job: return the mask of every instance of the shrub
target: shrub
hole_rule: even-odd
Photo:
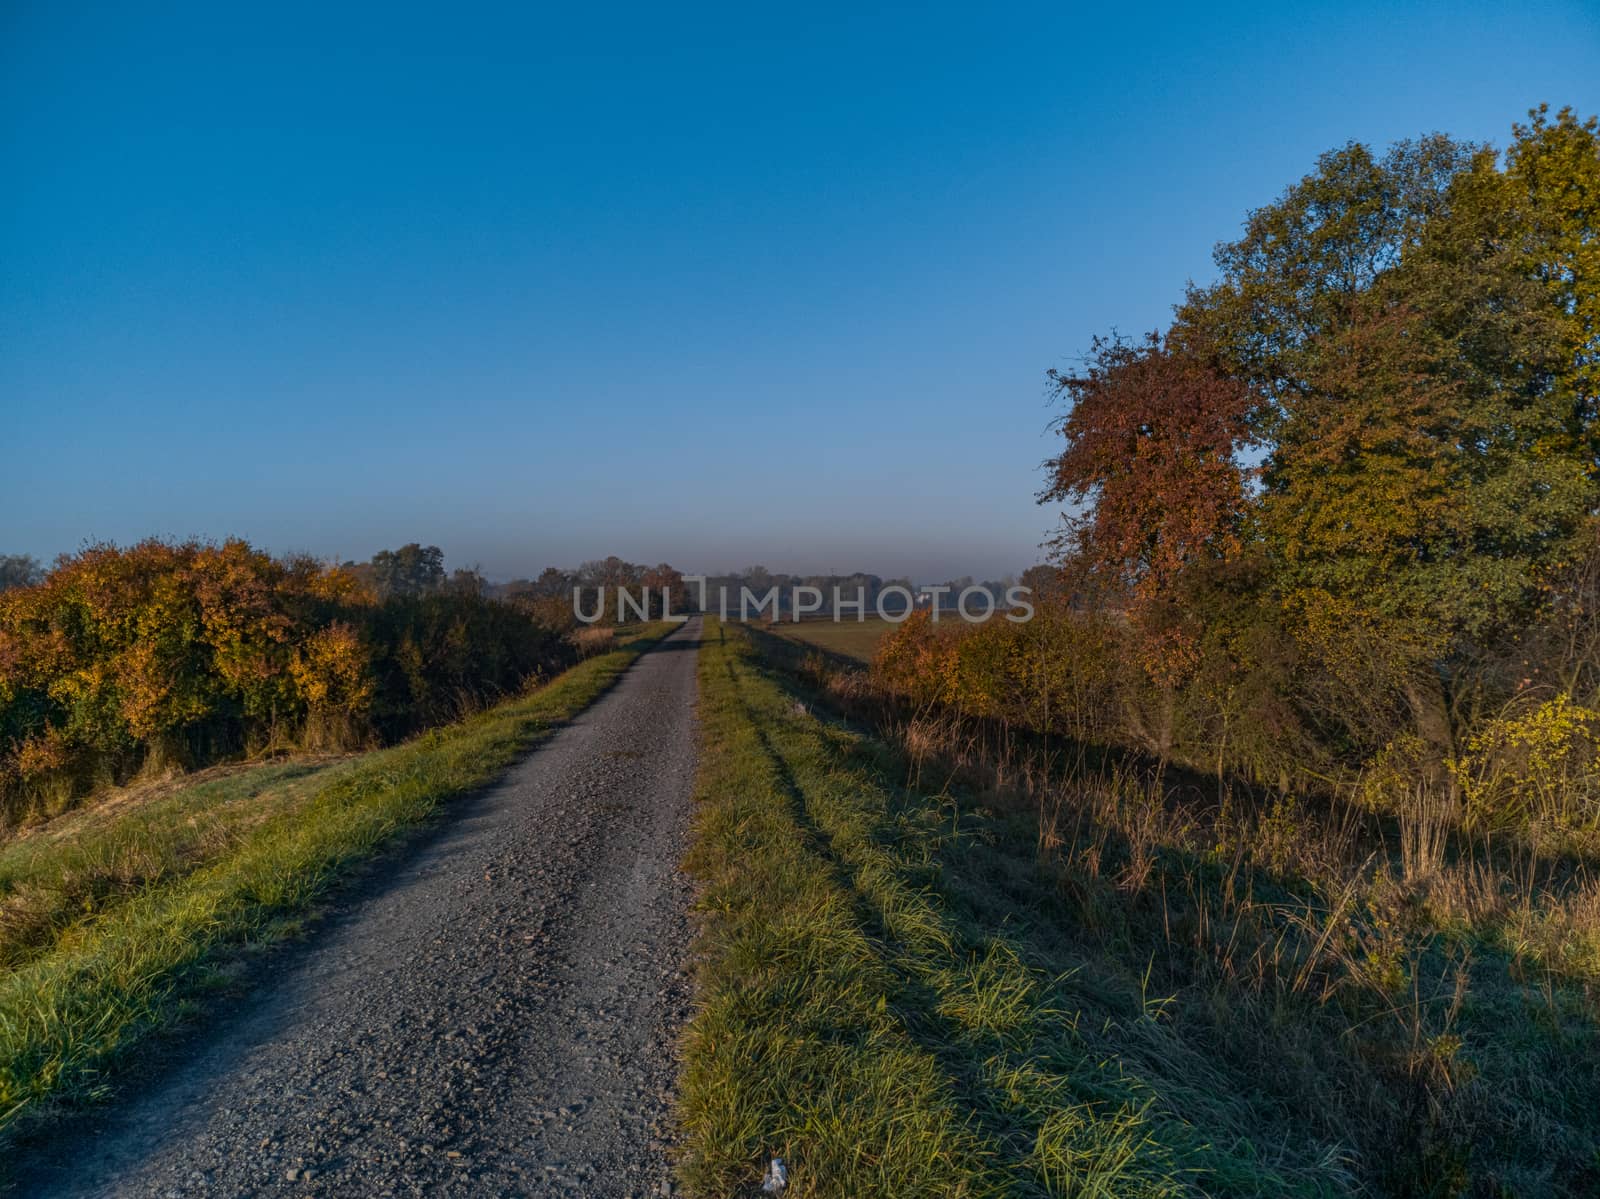
[[[1540,828],[1592,829],[1600,819],[1600,712],[1577,704],[1564,692],[1545,702],[1486,721],[1468,741],[1465,754],[1451,764],[1461,787],[1468,825],[1530,824]]]

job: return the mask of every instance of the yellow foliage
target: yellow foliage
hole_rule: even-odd
[[[455,714],[464,700],[509,693],[532,674],[566,663],[573,651],[531,616],[471,593],[448,593],[379,603],[354,574],[304,557],[278,560],[243,541],[170,543],[152,540],[127,548],[98,544],[62,561],[37,584],[0,592],[0,823],[22,790],[67,767],[81,779],[95,773],[125,774],[153,760],[207,761],[285,737],[310,736],[327,745],[397,735]]]
[[[44,734],[26,739],[18,747],[16,758],[16,768],[22,777],[36,776],[64,767],[70,761],[70,750],[57,730],[49,730]]]
[[[357,717],[365,714],[373,698],[375,687],[368,665],[368,654],[356,629],[345,622],[336,622],[310,635],[296,652],[290,670],[300,693],[313,710]]]
[[[1596,768],[1600,749],[1600,711],[1575,703],[1565,691],[1521,713],[1502,716],[1489,721],[1468,740],[1464,752],[1451,766],[1466,801],[1468,820],[1475,823],[1501,823],[1512,818],[1527,819],[1567,827],[1592,825],[1600,815],[1600,768]]]

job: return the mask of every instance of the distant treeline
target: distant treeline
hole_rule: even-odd
[[[866,612],[871,615],[883,595],[885,611],[899,614],[909,610],[902,592],[918,595],[928,586],[943,590],[939,598],[945,606],[953,607],[960,592],[974,586],[990,592],[997,604],[1004,604],[1007,590],[1018,582],[1014,577],[978,582],[970,575],[935,584],[915,584],[907,577],[886,577],[864,572],[844,574],[795,574],[771,571],[760,564],[738,571],[704,576],[704,584],[688,581],[680,571],[664,563],[653,566],[631,563],[616,556],[584,562],[575,571],[549,567],[534,579],[519,579],[489,587],[489,594],[533,604],[551,621],[570,618],[575,597],[586,615],[601,611],[604,622],[616,619],[616,593],[621,588],[637,599],[648,592],[650,617],[661,616],[663,588],[668,597],[673,615],[702,610],[718,612],[720,595],[727,595],[730,612],[738,612],[739,597],[744,589],[760,598],[776,587],[779,593],[777,611],[789,614],[795,588],[813,587],[831,603],[835,589],[847,602],[864,595]],[[1036,567],[1022,578],[1054,592],[1058,585],[1055,570]]]
[[[275,557],[238,539],[215,544],[150,540],[127,548],[101,544],[61,558],[48,571],[30,556],[0,556],[0,824],[63,807],[100,784],[122,781],[142,770],[189,767],[282,748],[340,748],[393,741],[525,685],[529,677],[560,669],[574,660],[578,608],[608,624],[618,621],[617,592],[627,591],[626,620],[698,611],[702,591],[669,564],[639,565],[614,556],[585,562],[573,571],[550,567],[535,578],[494,584],[472,569],[448,570],[440,547],[415,543],[335,566],[304,556]],[[712,612],[724,587],[735,609],[742,587],[760,596],[778,587],[784,614],[795,586],[864,597],[870,613],[887,587],[914,589],[910,581],[870,574],[792,576],[755,567],[706,579],[706,596]],[[1002,600],[1010,580],[982,584]],[[952,595],[973,583],[968,577],[947,582]],[[905,602],[896,592],[884,604],[891,611]]]

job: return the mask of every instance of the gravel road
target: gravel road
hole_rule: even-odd
[[[349,899],[306,944],[273,957],[272,979],[184,1050],[183,1064],[156,1072],[148,1087],[30,1154],[14,1193],[28,1195],[654,1195],[671,1193],[667,1122],[675,1068],[673,1041],[687,1010],[688,885],[680,873],[693,773],[698,619],[637,661],[614,689],[477,799],[465,801],[437,835]]]

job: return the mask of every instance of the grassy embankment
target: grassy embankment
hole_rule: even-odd
[[[1123,864],[1115,840],[1095,840],[1093,812],[1075,817],[1092,864],[1043,844],[1038,811],[916,783],[903,753],[818,711],[817,696],[760,659],[746,630],[710,624],[701,666],[703,736],[719,751],[703,758],[691,867],[703,883],[701,1006],[688,1035],[681,1110],[688,1141],[683,1179],[697,1195],[750,1194],[767,1156],[790,1162],[793,1195],[848,1196],[1458,1193],[1580,1194],[1600,1160],[1592,1113],[1600,1095],[1593,1005],[1571,978],[1516,976],[1492,944],[1435,939],[1400,963],[1381,952],[1336,966],[1326,961],[1341,913],[1321,917],[1296,878],[1242,870],[1230,850],[1202,859],[1159,849]],[[1453,960],[1462,996],[1435,994],[1429,970]],[[1336,970],[1373,974],[1373,985],[1331,986]],[[1405,977],[1391,993],[1376,981],[1398,970]]]
[[[145,1037],[187,1015],[210,989],[224,983],[241,950],[268,945],[293,934],[349,868],[436,814],[441,804],[490,782],[515,759],[601,695],[629,664],[671,629],[660,624],[641,628],[535,691],[391,748],[343,758],[314,758],[208,772],[199,779],[116,796],[0,845],[0,1130],[13,1125],[27,1112],[41,1118],[54,1103],[96,1098],[107,1092],[111,1072]]]

